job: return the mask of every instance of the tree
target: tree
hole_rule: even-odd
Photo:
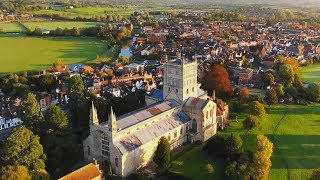
[[[257,180],[267,180],[268,178],[271,165],[271,161],[270,159],[272,155],[273,149],[273,145],[267,137],[263,135],[258,135],[257,137],[257,141],[255,151],[253,155],[253,157],[252,162],[250,166],[252,179]]]
[[[153,161],[157,164],[157,168],[159,171],[160,172],[164,172],[168,171],[171,166],[171,153],[170,146],[169,142],[166,137],[161,137],[158,143],[157,150],[156,148],[155,154],[153,158]]]
[[[264,48],[263,47],[260,53],[260,56],[262,59],[265,58],[266,54],[266,49]]]
[[[243,125],[244,129],[245,129],[247,130],[246,134],[252,129],[258,127],[260,124],[260,120],[259,118],[255,116],[250,115],[243,121]]]
[[[249,91],[247,87],[243,87],[242,89],[241,87],[240,94],[240,102],[242,103],[246,103],[249,99],[250,95]]]
[[[320,168],[318,169],[314,169],[309,179],[312,180],[319,180],[320,178]]]
[[[47,125],[50,129],[58,130],[59,129],[65,128],[68,124],[68,119],[64,112],[63,111],[60,107],[52,103],[53,104],[50,104],[47,110],[44,115],[44,118]]]
[[[32,180],[50,180],[50,176],[46,171],[45,169],[37,169],[39,170],[35,170],[31,171]]]
[[[44,169],[45,168],[45,164],[44,162],[46,158],[45,154],[44,154],[42,145],[41,145],[39,140],[40,140],[39,136],[35,135],[28,129],[24,126],[20,126],[16,128],[15,128],[8,138],[7,139],[4,146],[4,153],[3,158],[4,162],[8,165],[24,165],[30,170]]]
[[[73,27],[72,31],[71,32],[72,36],[80,36],[81,35],[81,31],[79,27]]]
[[[287,57],[287,59],[286,57],[283,63],[286,64],[291,65],[292,69],[293,69],[294,73],[297,73],[299,69],[299,65],[300,67],[298,60],[295,59],[291,57]]]
[[[249,112],[250,114],[255,116],[260,117],[264,116],[266,114],[265,109],[263,104],[262,104],[258,101],[254,101],[250,103],[249,106]]]
[[[273,89],[269,89],[266,93],[265,97],[264,99],[269,106],[270,108],[270,105],[273,105],[278,103],[278,99],[276,91]]]
[[[235,135],[231,134],[226,140],[226,152],[228,156],[229,156],[233,155],[242,151],[242,148],[243,142],[239,135],[237,134]]]
[[[28,167],[22,166],[13,166],[7,165],[9,166],[4,166],[0,168],[0,179],[3,180],[31,180],[31,177],[27,168]]]
[[[81,77],[79,76],[74,76],[70,78],[69,85],[69,91],[70,93],[83,94],[84,90],[84,83]]]
[[[53,64],[53,68],[56,69],[59,67],[60,67],[64,64],[63,63],[61,59],[57,59]]]
[[[287,64],[283,64],[285,65],[280,65],[279,70],[279,75],[281,79],[284,84],[285,87],[289,87],[293,85],[292,84],[294,80],[294,73],[292,68],[291,65]]]
[[[277,92],[277,96],[280,98],[282,98],[283,97],[285,93],[284,88],[282,84],[277,84],[275,88],[276,92]]]
[[[226,141],[225,137],[224,137],[220,135],[216,135],[212,137],[212,138],[207,141],[203,149],[205,151],[209,154],[213,156],[220,157],[225,157],[226,155]]]
[[[230,79],[229,80],[229,75],[226,69],[221,65],[216,64],[212,66],[210,71],[208,71],[201,86],[202,86],[203,89],[209,92],[213,92],[214,89],[218,97],[227,98],[231,96],[233,92]]]
[[[208,174],[210,174],[214,173],[214,168],[212,164],[208,163],[207,165],[206,163],[205,169]]]
[[[26,98],[22,103],[22,114],[21,118],[25,125],[30,128],[37,131],[40,127],[39,127],[40,125],[43,121],[43,115],[41,111],[39,102],[37,100],[35,95],[31,93],[28,93]]]
[[[130,61],[130,59],[126,56],[120,56],[119,59],[120,62],[124,64],[128,64]]]
[[[306,90],[307,92],[307,96],[310,101],[316,102],[320,101],[320,84],[318,83],[313,83],[315,84],[310,84]]]
[[[269,72],[268,72],[264,74],[263,77],[263,81],[266,85],[270,85],[274,83],[275,82],[275,78],[273,74]]]

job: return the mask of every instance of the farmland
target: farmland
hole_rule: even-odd
[[[14,23],[2,23],[0,24],[0,28],[2,28],[4,32],[16,33],[23,32],[27,29],[22,25],[20,23],[16,23],[16,22]]]
[[[69,64],[77,62],[81,62],[83,63],[90,62],[96,59],[97,56],[109,58],[110,59],[114,57],[114,52],[107,49],[104,43],[99,40],[95,38],[83,37],[63,37],[47,38],[27,37],[23,35],[0,35],[0,52],[1,56],[0,65],[0,74],[11,72],[16,72],[30,70],[41,70],[45,68],[51,67],[52,63],[56,61],[57,59],[61,59],[65,64]]]
[[[244,137],[245,131],[242,127],[242,122],[245,118],[245,114],[238,114],[238,122],[232,122],[230,127],[229,127],[224,131],[218,133],[228,136],[232,133],[238,133],[244,139],[244,148],[248,150],[253,150],[255,145],[255,139],[258,134],[264,134],[272,141],[274,145],[272,161],[272,166],[269,179],[307,179],[313,169],[318,167],[320,163],[320,151],[319,146],[320,142],[319,138],[320,126],[320,105],[312,105],[305,106],[297,105],[280,105],[268,108],[267,109],[268,114],[263,120],[260,128],[251,131]],[[177,160],[183,161],[184,165],[175,170],[178,172],[184,174],[195,179],[202,179],[199,177],[207,177],[209,176],[204,169],[205,163],[212,163],[216,169],[216,170],[212,177],[223,177],[223,173],[221,167],[223,166],[219,160],[213,160],[209,157],[197,147],[196,147],[178,157]]]
[[[306,82],[311,83],[317,82],[320,83],[320,64],[318,63],[319,64],[315,64],[305,67],[301,68],[301,72],[300,70],[302,80]]]
[[[48,30],[54,30],[58,27],[65,29],[65,28],[70,29],[74,27],[78,27],[82,28],[95,26],[102,23],[94,22],[84,22],[70,21],[72,22],[67,21],[64,21],[60,22],[24,22],[23,25],[27,28],[29,28],[33,30],[37,27],[39,27]]]

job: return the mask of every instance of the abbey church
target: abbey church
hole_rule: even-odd
[[[203,142],[216,134],[217,128],[228,116],[228,105],[220,100],[216,100],[215,97],[208,97],[206,92],[201,89],[197,81],[197,60],[189,61],[180,58],[164,63],[164,71],[162,97],[146,97],[147,106],[145,107],[118,117],[114,114],[112,108],[107,121],[99,124],[96,107],[92,104],[90,111],[90,134],[83,143],[85,161],[90,162],[95,158],[102,166],[110,162],[112,168],[117,175],[125,177],[134,171],[142,168],[151,162],[159,140],[163,136],[167,137],[173,149],[187,142],[192,143],[198,141]]]

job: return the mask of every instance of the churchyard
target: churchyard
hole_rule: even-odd
[[[320,151],[319,146],[320,142],[319,138],[320,126],[320,104],[313,104],[305,106],[289,104],[290,105],[282,105],[266,107],[267,114],[264,118],[259,128],[251,130],[245,137],[246,130],[243,129],[242,124],[243,121],[246,116],[244,113],[238,114],[238,123],[234,119],[228,128],[218,133],[228,137],[232,133],[237,133],[242,137],[245,150],[253,150],[255,143],[255,139],[258,134],[264,134],[271,140],[274,146],[272,160],[272,164],[269,179],[273,180],[280,179],[307,179],[314,168],[317,168],[320,163]],[[183,165],[175,169],[176,172],[181,173],[193,179],[200,179],[206,177],[216,178],[220,179],[224,177],[223,166],[221,159],[213,159],[202,151],[200,146],[189,149],[175,159],[178,161],[182,161]],[[215,171],[211,174],[208,174],[205,169],[206,163],[211,163],[214,167]]]

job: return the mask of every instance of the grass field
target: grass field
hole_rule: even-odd
[[[92,27],[102,23],[94,22],[87,22],[69,21],[63,21],[61,22],[24,22],[23,25],[28,28],[31,28],[33,31],[36,27],[40,27],[47,30],[54,30],[58,27],[70,29],[74,27],[80,27],[78,28],[88,27]]]
[[[307,179],[313,168],[320,168],[320,105],[313,105],[304,106],[296,105],[281,105],[272,107],[267,109],[268,114],[262,122],[261,127],[251,131],[244,137],[245,132],[242,128],[242,122],[245,117],[245,114],[238,114],[238,122],[232,122],[230,127],[229,127],[223,132],[218,132],[224,135],[228,136],[232,133],[237,133],[241,135],[244,141],[244,147],[249,150],[253,150],[255,145],[255,139],[258,134],[265,134],[274,143],[274,152],[272,158],[272,167],[269,178],[273,180],[296,179]],[[195,179],[202,179],[202,177],[216,176],[221,178],[223,175],[221,162],[211,159],[197,147],[178,157],[178,160],[184,161],[184,166],[177,169],[177,171]],[[208,175],[202,168],[207,161],[213,163],[216,168],[216,174]]]
[[[0,35],[0,52],[1,56],[0,65],[0,73],[2,74],[8,72],[16,72],[28,70],[41,70],[48,67],[51,67],[52,63],[56,61],[59,57],[65,64],[69,64],[77,62],[81,62],[83,63],[93,61],[97,56],[110,58],[114,57],[114,53],[106,48],[105,44],[96,38],[80,37],[75,38],[71,37],[40,38],[12,35]]]
[[[19,32],[23,32],[27,29],[25,27],[18,23],[0,23],[0,27],[3,28],[4,32],[11,32],[15,33]]]
[[[316,64],[305,67],[300,68],[301,70],[300,69],[301,76],[303,81],[310,83],[312,83],[316,82],[320,83],[320,63],[319,63],[317,64]]]

